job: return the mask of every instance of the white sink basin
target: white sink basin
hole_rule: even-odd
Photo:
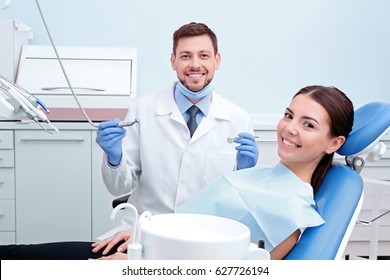
[[[238,222],[228,219],[214,216],[194,214],[175,213],[177,214],[163,214],[151,216],[149,220],[144,220],[141,225],[140,241],[143,247],[143,259],[184,259],[188,260],[195,259],[245,259],[249,251],[250,241],[250,231],[246,226]]]

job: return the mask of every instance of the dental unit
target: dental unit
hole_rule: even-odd
[[[52,129],[58,133],[58,130],[49,120],[44,111],[49,114],[49,109],[45,106],[43,102],[19,86],[15,84],[0,76],[0,115],[7,119],[22,119],[24,115],[20,112],[22,112],[31,120],[37,123],[47,132],[52,133],[51,131],[46,129],[40,122],[45,122]]]

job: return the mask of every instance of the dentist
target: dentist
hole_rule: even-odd
[[[148,210],[153,214],[170,213],[219,175],[236,170],[255,167],[258,157],[258,151],[249,114],[214,91],[213,82],[214,73],[219,68],[221,57],[218,48],[216,35],[205,24],[192,22],[179,28],[173,35],[173,52],[170,59],[172,68],[177,74],[178,80],[165,90],[138,98],[130,107],[125,121],[139,120],[137,124],[125,128],[117,126],[117,119],[101,123],[98,129],[96,141],[105,152],[102,168],[103,179],[109,192],[115,196],[131,194],[128,201],[136,207],[139,213]],[[239,135],[234,144],[229,144],[226,138]],[[131,224],[125,212],[122,220],[123,224]]]

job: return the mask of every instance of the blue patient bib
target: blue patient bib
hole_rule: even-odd
[[[206,214],[220,216],[238,221],[248,226],[251,232],[251,242],[256,243],[260,240],[264,240],[266,249],[270,251],[298,229],[322,225],[324,221],[315,209],[312,186],[304,182],[283,164],[280,163],[273,168],[252,168],[240,170],[219,177],[197,193],[190,199],[179,207],[177,212]]]

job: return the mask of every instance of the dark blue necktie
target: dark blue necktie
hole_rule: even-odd
[[[190,115],[190,117],[187,123],[188,128],[189,128],[191,138],[197,127],[196,116],[199,110],[199,108],[197,106],[193,105],[187,111]]]

